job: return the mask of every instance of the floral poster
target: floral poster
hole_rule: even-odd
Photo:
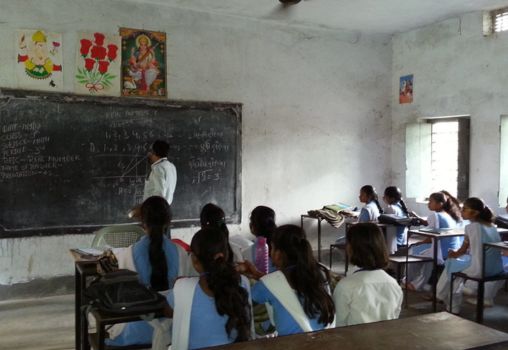
[[[122,38],[122,96],[166,97],[166,34],[162,32],[157,32],[125,28],[120,28],[120,35]]]
[[[399,94],[399,104],[412,103],[413,99],[413,75],[408,75],[400,77]]]
[[[41,30],[18,30],[16,39],[17,49],[16,48],[17,58],[16,73],[18,86],[22,88],[29,89],[63,91],[62,52],[62,38],[61,34],[48,32]]]
[[[76,59],[76,72],[74,82],[75,88],[75,92],[79,93],[97,95],[109,95],[118,96],[120,93],[120,64],[119,49],[121,42],[120,36],[116,35],[108,35],[98,32],[91,34],[81,33],[79,37],[79,48]]]

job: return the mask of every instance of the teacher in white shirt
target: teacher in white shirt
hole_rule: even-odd
[[[167,142],[160,140],[156,140],[152,146],[148,153],[148,158],[151,164],[151,170],[148,178],[145,182],[144,188],[143,201],[152,196],[159,196],[165,198],[170,206],[172,203],[177,180],[177,174],[175,166],[167,159],[169,150],[169,145]]]

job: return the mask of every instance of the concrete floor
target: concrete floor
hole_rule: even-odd
[[[7,350],[15,349],[20,350],[30,349],[47,350],[55,350],[74,349],[74,294],[32,299],[14,300],[0,302],[0,350]],[[498,293],[495,307],[485,309],[485,325],[508,333],[508,293],[503,290]],[[409,293],[409,307],[402,310],[401,316],[402,318],[431,312],[431,303],[422,299],[422,293]],[[475,316],[475,307],[465,303],[460,316],[473,320]],[[332,271],[343,272],[343,263],[335,260]],[[323,261],[328,261],[328,256],[324,254]],[[444,308],[440,306],[438,312]],[[334,259],[339,258],[338,253]]]

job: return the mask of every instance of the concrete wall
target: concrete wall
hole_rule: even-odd
[[[499,132],[500,114],[507,114],[507,104],[508,92],[506,85],[508,74],[506,58],[508,54],[508,36],[504,33],[488,37],[482,36],[482,13],[471,13],[458,18],[454,18],[413,31],[397,35],[393,38],[392,109],[392,180],[404,189],[405,181],[405,123],[416,121],[420,117],[463,115],[471,115],[470,195],[482,197],[488,204],[500,212],[497,203],[497,193],[499,186]],[[414,73],[414,100],[412,104],[398,105],[398,89],[400,76]],[[424,206],[415,207],[424,213]]]
[[[71,0],[20,0],[14,1],[0,0],[0,87],[15,87],[15,30],[40,28],[63,33],[65,89],[71,93],[77,32],[95,30],[117,34],[119,26],[163,31],[167,32],[168,62],[168,88],[171,99],[230,101],[243,103],[242,224],[230,230],[247,234],[249,212],[257,205],[264,204],[274,208],[278,216],[278,223],[299,222],[300,213],[342,200],[357,205],[357,191],[362,184],[371,183],[381,188],[389,179],[391,121],[389,102],[391,70],[391,49],[389,39],[381,37],[365,37],[355,33],[332,31],[316,28],[283,26],[272,22],[229,17],[168,7],[136,4],[129,1]],[[0,284],[12,284],[33,279],[72,274],[73,269],[67,248],[89,244],[90,235],[0,240]],[[176,236],[189,240],[195,228],[172,232]],[[329,236],[336,234],[327,230]]]

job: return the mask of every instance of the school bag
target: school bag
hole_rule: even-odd
[[[125,314],[141,312],[151,312],[159,310],[163,308],[166,302],[164,297],[157,292],[140,283],[138,279],[138,274],[132,271],[124,269],[118,269],[118,270],[107,272],[95,279],[85,291],[84,294],[90,301],[91,307],[95,307],[102,311],[115,314]]]
[[[394,214],[381,214],[377,219],[379,223],[386,224],[401,226],[415,226],[419,225],[419,220],[416,218],[408,217],[404,217],[398,216]]]

